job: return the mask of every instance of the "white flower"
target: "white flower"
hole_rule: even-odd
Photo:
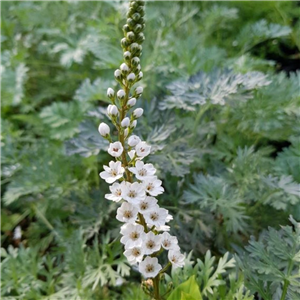
[[[141,246],[145,234],[144,229],[144,227],[138,224],[134,224],[126,223],[121,227],[121,231],[120,231],[123,236],[120,241],[125,245],[125,249],[127,249],[131,248],[135,246]]]
[[[156,235],[151,231],[150,231],[144,235],[143,244],[144,252],[146,255],[151,254],[160,250],[161,246],[161,239],[162,239],[160,235]]]
[[[124,251],[124,255],[125,255],[129,263],[130,264],[132,265],[142,261],[144,254],[143,248],[138,246],[134,246],[133,248],[128,249]]]
[[[130,125],[130,128],[135,128],[137,124],[137,121],[135,120],[133,120]]]
[[[114,157],[118,157],[121,156],[121,155],[123,151],[124,150],[122,145],[121,142],[113,142],[115,143],[110,143],[110,145],[108,149],[108,153],[112,156]]]
[[[126,65],[128,64],[122,63],[120,67],[121,71],[127,73],[125,72],[129,72],[129,67]]]
[[[151,146],[147,145],[147,143],[145,142],[141,142],[137,144],[135,148],[137,156],[144,157],[150,154]]]
[[[115,116],[119,115],[118,114],[118,109],[116,105],[108,105],[107,109],[107,113],[110,117],[110,115]]]
[[[152,278],[156,277],[159,272],[162,268],[162,266],[158,263],[158,259],[155,257],[151,257],[147,256],[139,265],[139,272],[146,278]]]
[[[107,91],[107,95],[109,98],[113,98],[114,96],[114,90],[112,88],[108,88]]]
[[[126,183],[122,186],[122,194],[121,194],[123,199],[126,200],[131,203],[136,205],[145,198],[145,191],[142,185],[143,184],[141,184],[137,182],[132,183],[128,182],[124,182]]]
[[[134,174],[136,178],[142,181],[144,180],[151,179],[155,173],[156,171],[156,170],[152,164],[143,164],[145,163],[141,161],[137,161],[135,167],[132,167],[128,169]]]
[[[128,145],[132,147],[137,145],[137,144],[141,142],[141,140],[138,136],[134,135],[131,135],[128,140]]]
[[[125,170],[121,165],[121,163],[119,160],[118,162],[110,161],[109,163],[109,167],[104,165],[104,167],[103,165],[105,171],[104,171],[99,174],[101,178],[105,180],[106,182],[110,184],[122,177]]]
[[[161,226],[165,225],[167,216],[168,216],[168,210],[167,210],[163,208],[157,207],[155,208],[149,212],[147,212],[143,214],[146,221],[149,225]]]
[[[105,198],[112,201],[117,202],[118,202],[122,199],[121,194],[121,189],[123,182],[121,184],[119,183],[115,183],[111,186],[109,186],[109,188],[111,192],[111,194],[105,194]]]
[[[173,236],[166,232],[162,233],[164,234],[161,234],[162,239],[161,244],[164,249],[169,250],[179,250],[178,242],[177,237]]]
[[[143,87],[140,86],[135,89],[135,93],[139,95],[140,94],[143,92]]]
[[[127,77],[127,80],[133,82],[135,79],[135,74],[134,73],[130,73]]]
[[[135,105],[136,103],[136,98],[132,98],[128,100],[127,105],[131,107]]]
[[[142,116],[143,112],[143,109],[141,108],[136,108],[133,112],[133,114],[134,118],[138,118]]]
[[[185,263],[184,264],[185,256],[182,254],[181,254],[179,250],[169,250],[168,254],[168,258],[169,260],[172,264],[174,269],[179,267],[183,267]]]
[[[119,99],[124,99],[126,95],[125,91],[122,89],[120,89],[117,93],[118,100]]]
[[[163,193],[164,192],[164,188],[161,186],[162,182],[161,180],[158,180],[156,176],[149,180],[145,180],[143,183],[145,188],[145,191],[151,195],[152,196],[156,196]]]
[[[152,197],[146,196],[147,197],[138,204],[139,212],[143,214],[147,212],[149,212],[154,209],[158,206],[157,203],[158,202],[156,198]]]
[[[101,135],[101,136],[105,137],[106,136],[110,133],[110,129],[108,125],[106,123],[102,122],[101,124],[100,122],[100,126],[99,124],[98,130]]]
[[[135,223],[136,217],[137,219],[138,209],[131,204],[126,202],[123,202],[121,206],[117,210],[117,215],[116,217],[120,222]]]
[[[19,226],[17,226],[14,231],[13,239],[16,240],[20,239],[22,238],[22,234],[21,227]]]
[[[130,124],[130,119],[127,117],[125,117],[121,122],[121,126],[124,127],[128,127]]]

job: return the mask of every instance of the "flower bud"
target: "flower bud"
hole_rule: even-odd
[[[140,59],[137,57],[133,57],[131,60],[131,64],[134,66],[136,66],[140,63]]]
[[[142,25],[138,24],[136,24],[133,29],[134,31],[134,32],[138,33],[142,31],[143,28]]]
[[[128,32],[126,36],[129,41],[134,41],[135,37],[135,36],[134,32],[130,31],[131,32]]]
[[[122,48],[125,48],[129,46],[129,44],[126,38],[122,38],[121,40],[121,44]]]
[[[125,24],[123,27],[123,31],[125,32],[129,32],[130,30],[129,26],[127,25],[129,24]]]
[[[132,18],[134,21],[138,21],[141,17],[142,16],[138,13],[134,13],[132,16]]]
[[[128,136],[129,130],[127,127],[124,131],[124,137],[126,138]]]
[[[139,50],[139,44],[137,43],[133,43],[129,46],[130,48],[131,53],[135,53],[136,52]]]
[[[135,74],[134,73],[130,73],[127,77],[127,79],[129,82],[133,82],[135,79]]]
[[[112,88],[108,88],[107,91],[107,95],[110,99],[114,98],[114,96],[115,94],[113,89]]]
[[[131,107],[135,105],[136,103],[136,98],[131,98],[127,103],[127,105]]]
[[[126,65],[128,64],[122,63],[120,67],[121,71],[124,73],[130,72],[129,71],[129,67]]]
[[[139,73],[141,69],[140,63],[137,67],[136,65],[136,69]]]
[[[130,127],[131,128],[135,128],[137,124],[137,120],[135,120],[131,122]]]
[[[128,127],[130,124],[130,119],[127,117],[125,117],[121,122],[121,126],[124,127]]]
[[[143,90],[143,87],[140,86],[135,89],[135,93],[138,95],[142,94]]]
[[[118,109],[116,105],[108,105],[107,111],[108,115],[117,116],[118,114]]]
[[[140,81],[143,77],[143,72],[139,72],[138,77],[138,78]]]
[[[115,78],[118,80],[120,80],[122,78],[122,74],[120,70],[118,68],[114,73]]]
[[[133,135],[129,137],[128,141],[128,145],[132,147],[136,146],[137,144],[141,142],[141,140],[138,136],[134,135]]]
[[[110,129],[108,125],[106,123],[102,122],[101,124],[100,122],[100,126],[99,124],[98,130],[101,135],[101,136],[105,137],[106,136],[110,133]]]
[[[122,100],[123,99],[124,99],[126,94],[124,90],[122,89],[118,91],[117,94],[118,99]]]
[[[130,28],[133,28],[135,25],[135,23],[133,19],[129,18],[128,18],[126,22]]]
[[[143,109],[142,108],[138,108],[134,110],[133,113],[134,118],[138,118],[142,116],[143,112]]]
[[[142,43],[145,39],[145,37],[143,33],[141,32],[139,33],[138,34],[136,40],[138,43]]]
[[[125,51],[123,55],[125,60],[129,60],[131,56],[131,53],[128,51],[126,51],[126,53]]]

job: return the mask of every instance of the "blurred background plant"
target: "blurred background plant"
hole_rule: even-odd
[[[141,63],[144,71],[142,105],[146,116],[137,128],[138,133],[150,144],[155,152],[151,159],[158,169],[166,192],[161,200],[175,217],[174,233],[178,236],[181,247],[189,254],[185,269],[166,275],[165,293],[176,287],[167,297],[172,300],[182,293],[192,296],[186,286],[192,286],[199,299],[299,299],[299,258],[300,184],[300,153],[299,128],[300,8],[298,2],[211,2],[147,2],[146,11],[146,39]],[[98,173],[109,158],[105,151],[107,145],[96,130],[102,120],[109,122],[105,115],[106,89],[113,84],[113,72],[123,60],[119,44],[128,3],[119,1],[62,1],[58,2],[12,1],[1,3],[2,25],[1,87],[2,109],[2,174],[1,181],[2,193],[1,232],[2,252],[2,299],[143,299],[138,273],[130,270],[121,254],[114,218],[115,204],[103,199],[108,187],[99,180]],[[284,244],[294,247],[288,258]],[[267,268],[269,260],[278,262]]]

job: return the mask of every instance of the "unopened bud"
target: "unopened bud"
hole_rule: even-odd
[[[130,124],[130,119],[127,117],[123,119],[121,123],[121,126],[124,127],[128,127]]]
[[[137,118],[141,117],[143,113],[143,109],[142,108],[138,108],[133,111],[133,115],[136,119]]]
[[[138,33],[138,34],[136,39],[138,43],[142,43],[145,39],[145,37],[143,33],[142,32]]]
[[[101,135],[101,136],[105,137],[106,136],[110,133],[110,129],[108,125],[106,123],[102,122],[101,124],[100,122],[100,126],[99,124],[98,130]]]
[[[139,49],[139,44],[137,43],[132,43],[130,46],[130,51],[133,53],[137,52]]]
[[[126,38],[122,38],[121,41],[121,45],[124,49],[125,48],[129,46],[129,44]]]
[[[134,73],[130,73],[127,77],[127,79],[129,82],[133,82],[135,79],[135,74]]]
[[[108,88],[107,91],[107,95],[110,99],[114,98],[114,96],[115,94],[113,89],[112,88]]]
[[[135,93],[139,95],[142,94],[143,90],[143,87],[140,86],[135,89]]]
[[[136,98],[131,98],[127,103],[127,105],[132,107],[133,106],[136,104]]]
[[[133,41],[135,39],[135,35],[134,32],[130,31],[131,32],[128,32],[126,36],[129,41]]]
[[[142,31],[143,28],[141,24],[136,24],[133,29],[134,31],[134,32],[138,33]]]
[[[132,147],[136,146],[137,144],[141,142],[141,140],[138,136],[134,135],[133,135],[129,137],[128,141],[128,145]]]
[[[116,105],[108,105],[107,111],[108,115],[117,116],[118,114],[118,109]]]
[[[117,69],[114,73],[115,78],[119,80],[123,77],[122,76],[121,70]]]
[[[123,27],[123,31],[125,32],[129,32],[130,30],[129,26],[127,25],[129,24],[125,24]]]
[[[131,60],[131,62],[133,66],[137,66],[140,62],[140,59],[137,57],[133,57]]]
[[[123,91],[122,89],[118,91],[117,94],[118,99],[122,100],[123,99],[124,99],[126,94],[124,90]]]
[[[142,16],[138,13],[134,13],[132,16],[132,18],[134,21],[138,21],[141,17]]]
[[[133,19],[129,18],[128,18],[126,23],[127,23],[130,28],[133,28],[135,25],[136,24]]]
[[[124,131],[124,137],[127,138],[129,132],[129,128],[126,128]]]
[[[126,65],[128,64],[122,63],[120,67],[121,71],[124,73],[130,72],[129,71],[129,67]]]
[[[131,128],[135,128],[137,124],[137,120],[135,120],[131,122],[130,127]]]
[[[126,53],[125,51],[123,55],[125,60],[129,60],[131,56],[131,53],[128,51],[126,51]]]
[[[139,72],[138,77],[138,78],[140,81],[143,77],[143,72]]]

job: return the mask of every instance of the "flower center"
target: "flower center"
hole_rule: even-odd
[[[152,249],[155,245],[154,241],[153,240],[149,240],[146,244],[147,248]]]
[[[145,176],[147,174],[147,170],[143,168],[138,172],[140,176]]]
[[[136,257],[140,255],[141,252],[140,251],[138,248],[133,248],[132,251],[132,255]]]
[[[131,190],[130,190],[128,194],[129,197],[131,198],[135,198],[137,194],[136,193],[135,191]]]
[[[117,171],[115,170],[111,170],[111,175],[113,176],[117,176]]]
[[[159,217],[157,213],[155,212],[151,214],[150,217],[152,221],[154,221],[158,220],[158,216]]]
[[[151,264],[147,264],[145,270],[146,268],[146,272],[149,273],[153,272],[154,270],[154,266]]]
[[[124,215],[125,219],[126,217],[127,219],[132,218],[132,212],[128,210],[126,210],[123,215]]]
[[[117,197],[118,196],[121,196],[121,189],[117,189],[115,193]]]
[[[171,259],[172,262],[176,263],[177,261],[176,257],[174,255]]]
[[[139,238],[139,233],[135,231],[130,234],[130,238],[133,240],[135,240]]]
[[[153,189],[153,184],[151,183],[149,183],[147,187],[147,190],[150,191]]]
[[[147,208],[149,207],[147,202],[142,202],[140,205],[140,209],[143,210],[149,209]]]
[[[120,150],[117,148],[113,148],[113,150],[114,152],[118,152]]]
[[[169,247],[171,244],[169,240],[164,240],[163,243],[164,247]]]

